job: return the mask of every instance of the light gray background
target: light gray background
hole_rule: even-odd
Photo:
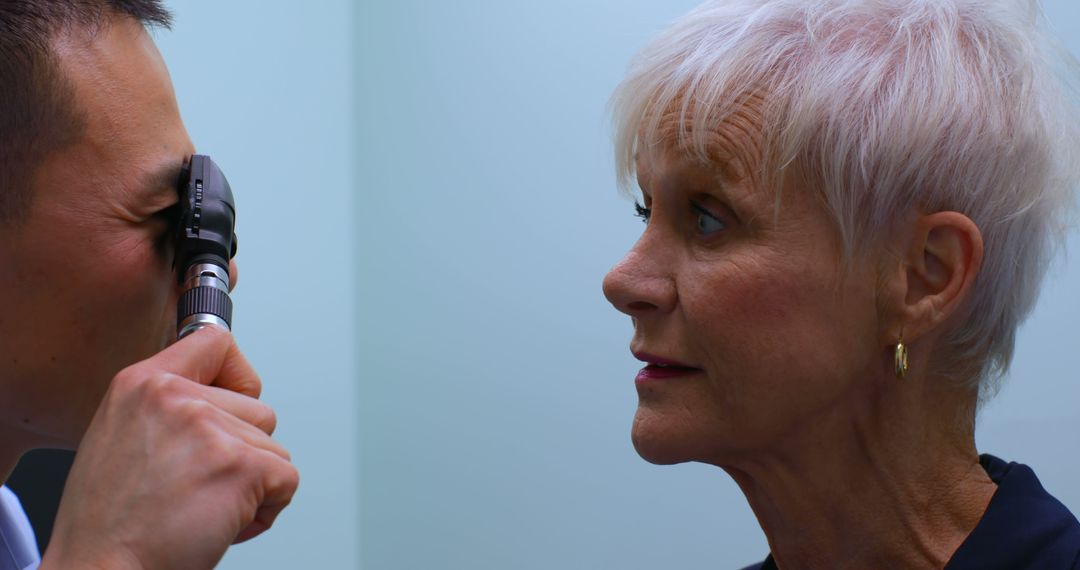
[[[168,0],[175,13],[174,31],[160,31],[154,35],[171,71],[183,117],[198,151],[211,155],[227,175],[237,200],[240,280],[234,294],[236,338],[264,380],[263,399],[275,407],[280,421],[275,437],[289,449],[301,473],[301,485],[293,503],[267,534],[230,550],[220,568],[230,569],[358,568],[358,427],[356,406],[355,257],[352,205],[357,195],[353,173],[353,137],[350,112],[354,106],[352,52],[352,8],[347,0],[324,0],[306,4],[282,0]]]
[[[235,188],[240,209],[241,283],[237,291],[237,335],[267,384],[265,399],[280,411],[279,438],[291,449],[304,477],[295,503],[267,535],[228,554],[224,568],[504,569],[731,568],[762,559],[768,547],[736,485],[717,469],[695,465],[655,468],[636,457],[627,436],[636,401],[632,379],[638,367],[627,350],[631,324],[607,304],[600,291],[601,278],[632,244],[643,228],[613,184],[606,102],[635,50],[696,1],[591,0],[325,1],[316,2],[175,0],[177,30],[158,34],[189,127],[198,147],[219,159]],[[1056,267],[1035,315],[1021,333],[1012,380],[980,420],[980,448],[1034,466],[1047,488],[1080,513],[1078,379],[1080,262]],[[1070,0],[1052,0],[1045,5],[1059,33],[1080,53],[1080,7]]]

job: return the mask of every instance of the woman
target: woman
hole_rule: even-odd
[[[1080,123],[1066,84],[1052,74],[1066,59],[1038,28],[1038,5],[1019,0],[731,0],[706,3],[677,23],[641,54],[615,96],[617,159],[625,182],[636,176],[643,198],[636,209],[647,225],[639,242],[605,279],[604,290],[612,305],[633,318],[632,352],[646,364],[635,380],[640,402],[631,433],[638,453],[655,464],[701,461],[724,468],[741,487],[768,538],[771,554],[761,568],[1080,568],[1080,524],[1066,508],[1043,490],[1030,468],[975,452],[974,427],[978,405],[993,395],[1010,362],[1017,327],[1032,308],[1078,178]]]

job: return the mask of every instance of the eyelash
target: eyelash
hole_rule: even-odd
[[[173,205],[162,209],[154,213],[153,217],[164,221],[167,225],[166,233],[171,233],[179,222],[180,209],[178,204]]]
[[[706,216],[723,226],[723,230],[727,228],[727,223],[707,209],[692,201],[690,204],[692,209],[696,214]],[[652,214],[652,209],[644,206],[635,201],[635,216],[641,218],[644,223],[648,224]]]
[[[641,218],[643,222],[647,224],[651,216],[652,212],[651,208],[647,208],[643,206],[638,202],[635,202],[635,216]]]

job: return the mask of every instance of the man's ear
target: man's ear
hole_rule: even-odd
[[[916,221],[906,250],[902,250],[902,302],[900,316],[903,338],[913,340],[935,328],[952,315],[967,297],[981,267],[984,251],[981,233],[973,221],[958,212],[940,212],[919,217]]]

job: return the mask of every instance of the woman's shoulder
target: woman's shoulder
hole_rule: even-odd
[[[1007,462],[991,455],[980,456],[980,462],[998,488],[979,523],[950,559],[945,570],[1020,570],[1025,569],[1080,570],[1080,523],[1067,507],[1046,491],[1032,469],[1026,465],[1014,462]],[[763,562],[749,566],[742,570],[776,570],[776,565],[770,555]]]
[[[1045,490],[1032,469],[1020,463],[1004,461],[991,455],[981,455],[980,462],[998,488],[980,522],[952,557],[945,570],[1010,568],[1043,568],[1080,569],[1080,523],[1069,509]]]

